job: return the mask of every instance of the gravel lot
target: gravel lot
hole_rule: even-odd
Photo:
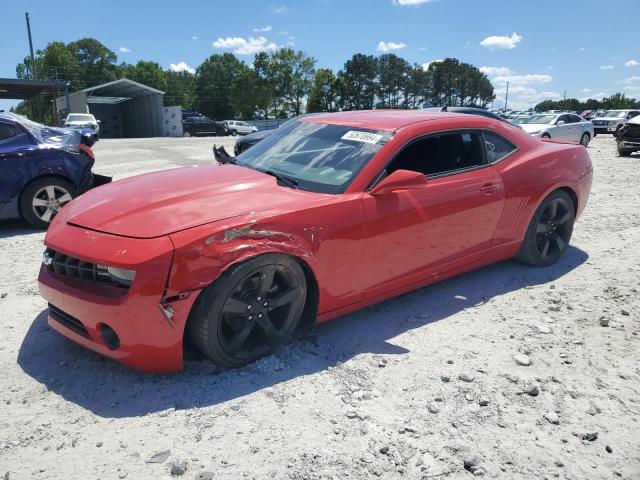
[[[44,302],[36,285],[44,234],[16,222],[0,224],[0,306],[2,310],[0,356],[0,473],[6,479],[159,479],[185,472],[182,478],[221,479],[470,478],[473,473],[497,478],[640,479],[640,247],[640,155],[619,159],[611,136],[598,136],[588,148],[595,166],[595,180],[588,209],[576,226],[571,248],[556,266],[539,270],[507,261],[380,304],[308,331],[279,354],[237,371],[217,373],[207,362],[191,360],[183,373],[169,376],[143,376],[76,346],[47,327]],[[211,162],[213,142],[231,147],[233,138],[102,140],[96,146],[97,172],[121,177],[164,168]]]

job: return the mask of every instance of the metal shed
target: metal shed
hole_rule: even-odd
[[[154,137],[163,135],[162,122],[164,92],[125,78],[92,87],[69,94],[69,110],[63,97],[56,99],[56,107],[63,119],[69,113],[92,113],[100,122],[100,137],[105,138],[119,138]]]

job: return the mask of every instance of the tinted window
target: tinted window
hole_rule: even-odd
[[[479,166],[485,163],[480,133],[475,132],[457,132],[430,136],[413,142],[402,150],[387,169],[387,174],[403,169],[420,172],[428,176],[433,176],[448,172]]]
[[[496,133],[488,131],[484,132],[484,137],[487,160],[490,164],[496,162],[508,155],[517,149],[517,147],[500,135]]]
[[[0,141],[6,140],[15,137],[18,133],[18,132],[15,126],[11,124],[4,123],[0,123]]]
[[[628,119],[631,119],[637,116],[640,112],[630,112],[628,116]]]

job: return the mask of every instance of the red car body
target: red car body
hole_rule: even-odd
[[[410,111],[378,111],[325,114],[300,119],[304,121],[366,128],[395,133],[341,195],[308,192],[279,186],[274,177],[237,165],[215,165],[175,169],[128,178],[93,190],[70,203],[57,216],[46,234],[46,247],[82,261],[136,270],[136,278],[128,291],[101,282],[59,275],[42,266],[39,277],[40,293],[50,303],[49,323],[56,331],[89,349],[145,372],[171,372],[183,369],[183,338],[189,313],[200,292],[233,265],[262,253],[275,252],[293,256],[306,266],[317,287],[317,322],[323,322],[383,300],[484,265],[511,258],[518,252],[532,216],[543,199],[555,189],[565,189],[574,200],[577,218],[584,208],[591,188],[592,166],[584,146],[537,139],[503,122],[472,115]],[[429,133],[465,129],[478,129],[495,132],[512,142],[518,149],[499,162],[453,175],[427,179],[423,187],[382,195],[371,195],[367,188],[393,155],[412,139]],[[121,341],[118,349],[110,349],[100,328],[103,323],[116,331]],[[161,310],[169,304],[174,311],[170,320]]]

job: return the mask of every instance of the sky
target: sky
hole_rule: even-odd
[[[289,46],[303,51],[317,59],[317,67],[328,67],[337,72],[354,53],[377,54],[391,52],[421,66],[451,56],[481,68],[493,82],[497,98],[492,108],[504,106],[505,86],[509,80],[509,108],[526,109],[545,99],[578,98],[598,98],[620,91],[640,99],[640,50],[638,46],[637,23],[640,16],[640,0],[276,0],[272,1],[244,0],[192,0],[188,2],[156,0],[110,0],[106,2],[66,1],[64,7],[49,0],[2,1],[2,5],[2,40],[0,44],[0,77],[15,78],[15,67],[29,52],[24,13],[30,12],[34,49],[44,48],[51,41],[69,42],[86,36],[95,37],[118,55],[118,62],[156,61],[168,69],[194,69],[205,59],[215,53],[232,52],[249,65],[257,51]],[[18,102],[0,100],[0,109],[6,109]]]

